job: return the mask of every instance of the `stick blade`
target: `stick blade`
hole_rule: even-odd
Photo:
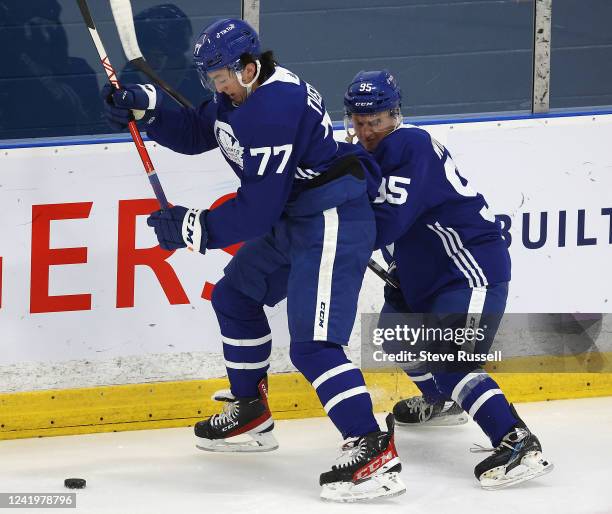
[[[142,53],[139,47],[136,35],[133,16],[132,8],[130,0],[110,0],[110,5],[117,29],[125,55],[128,61],[132,61],[142,57]]]

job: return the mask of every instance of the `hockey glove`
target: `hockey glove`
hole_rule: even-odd
[[[159,104],[160,96],[154,86],[150,84],[128,84],[119,89],[114,88],[111,84],[105,84],[101,91],[101,95],[104,101],[104,114],[112,127],[116,130],[124,130],[132,119],[145,122],[150,123],[155,119],[154,110]]]
[[[166,250],[173,250],[187,247],[203,254],[206,252],[207,234],[205,221],[208,210],[191,209],[181,206],[175,206],[165,210],[159,210],[152,213],[147,220],[147,224],[154,228],[160,247]]]

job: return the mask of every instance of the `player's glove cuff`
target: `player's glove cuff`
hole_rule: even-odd
[[[183,219],[182,230],[182,236],[184,241],[188,248],[199,252],[203,254],[206,252],[206,247],[208,236],[205,222],[208,210],[196,209],[192,208],[188,209]]]

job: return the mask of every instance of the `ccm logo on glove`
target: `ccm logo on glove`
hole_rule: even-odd
[[[147,220],[147,224],[154,228],[160,247],[166,250],[174,250],[187,247],[204,254],[206,250],[206,245],[208,237],[205,225],[206,214],[209,210],[195,209],[191,209],[181,206],[175,206],[165,210],[159,210],[152,213]]]
[[[200,214],[204,211],[201,209],[190,208],[184,218],[182,228],[182,236],[188,248],[199,252],[201,251],[202,233],[202,228],[200,222]]]

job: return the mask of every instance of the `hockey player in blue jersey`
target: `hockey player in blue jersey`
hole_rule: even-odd
[[[438,326],[449,328],[482,328],[484,336],[472,351],[483,354],[489,350],[505,308],[510,278],[510,257],[499,226],[482,195],[476,192],[459,173],[448,150],[425,131],[414,126],[401,127],[401,94],[393,76],[386,71],[359,72],[349,86],[344,99],[346,110],[345,124],[349,138],[357,137],[359,144],[374,156],[382,169],[383,177],[378,196],[374,202],[377,227],[376,247],[392,265],[391,271],[400,282],[401,292],[386,286],[383,314],[403,312],[430,313]],[[500,488],[535,477],[551,470],[553,466],[543,458],[539,441],[528,429],[492,378],[477,363],[470,366],[454,365],[407,372],[423,395],[396,403],[394,414],[398,422],[409,425],[442,424],[459,424],[467,421],[466,410],[490,439],[494,449],[492,455],[476,466],[474,474],[484,488]],[[455,351],[460,342],[450,344],[449,351]]]
[[[334,141],[332,126],[322,98],[315,88],[275,62],[272,52],[262,52],[257,34],[245,21],[226,19],[213,23],[201,33],[195,45],[194,60],[202,81],[216,96],[196,109],[179,108],[153,85],[127,86],[116,92],[105,89],[107,117],[123,127],[133,110],[151,139],[182,154],[198,154],[218,147],[241,183],[236,197],[211,211],[178,206],[152,213],[147,222],[155,231],[161,247],[170,250],[188,247],[200,252],[246,241],[225,269],[211,298],[220,327],[225,361],[231,389],[214,395],[226,403],[224,411],[194,425],[198,448],[214,451],[269,451],[278,447],[272,432],[274,425],[268,406],[266,374],[271,352],[271,331],[263,309],[287,297],[291,362],[311,382],[327,414],[346,440],[339,462],[319,478],[324,500],[349,501],[396,495],[406,491],[398,475],[401,465],[393,443],[393,416],[387,418],[388,431],[381,431],[373,415],[372,402],[360,370],[348,360],[342,347],[348,342],[356,314],[358,294],[375,239],[375,221],[366,188],[365,173],[380,173],[377,165],[367,153],[352,145],[339,145]],[[236,442],[234,436],[248,434],[253,439],[247,443]]]

